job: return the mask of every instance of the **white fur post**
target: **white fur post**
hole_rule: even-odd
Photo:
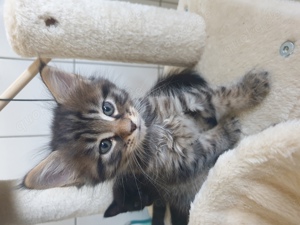
[[[30,0],[6,0],[4,15],[6,28],[11,45],[15,52],[24,57],[73,58],[82,58],[86,59],[146,63],[181,66],[191,66],[196,64],[200,58],[205,39],[205,25],[203,20],[199,15],[167,9],[124,2],[100,0],[67,0],[63,1],[47,0],[34,1]]]
[[[112,201],[112,183],[104,183],[99,185],[94,188],[90,187],[82,187],[80,190],[75,187],[68,187],[64,188],[50,189],[43,191],[22,189],[18,188],[20,181],[0,181],[0,225],[16,225],[20,224],[25,225],[31,225],[39,223],[83,216],[101,213],[103,213]]]

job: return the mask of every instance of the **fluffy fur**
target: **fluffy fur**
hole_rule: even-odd
[[[206,181],[197,195],[191,209],[190,225],[221,225],[244,224],[279,225],[286,224],[295,225],[299,224],[300,200],[300,144],[299,140],[300,124],[300,120],[296,120],[283,123],[267,129],[258,134],[246,138],[242,140],[237,148],[222,155],[215,166],[210,172]]]

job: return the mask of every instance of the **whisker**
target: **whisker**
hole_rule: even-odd
[[[137,179],[135,174],[136,173],[132,172],[132,174],[134,177],[135,184],[137,188],[138,193],[140,200],[141,206],[142,204],[142,197],[140,191],[140,189],[137,183]],[[130,167],[133,165],[129,164],[131,172],[132,170],[133,172],[132,168]]]
[[[159,181],[157,180],[158,176],[158,169],[156,172],[156,176],[155,174],[156,179],[154,180],[142,167],[139,163],[136,157],[137,157],[134,153],[132,156],[132,158],[134,162],[138,167],[147,180],[155,187],[158,192],[159,192],[159,189],[155,186],[157,185],[161,188],[168,194],[169,194],[168,188],[167,188],[166,184],[161,181]],[[137,153],[138,154],[145,154],[145,152],[140,148],[136,151]],[[142,161],[144,157],[139,157]],[[154,159],[157,160],[157,158]]]

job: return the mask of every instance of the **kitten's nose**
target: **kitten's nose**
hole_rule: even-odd
[[[123,138],[125,138],[131,135],[137,128],[136,124],[131,121],[132,120],[125,118],[127,119],[122,119],[117,122],[114,129],[115,129],[114,132],[118,135]]]
[[[137,127],[136,124],[131,121],[131,131],[130,129],[131,133],[136,130]]]

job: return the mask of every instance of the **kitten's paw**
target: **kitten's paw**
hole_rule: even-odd
[[[242,80],[243,87],[246,88],[249,93],[250,101],[251,104],[255,105],[261,102],[267,95],[270,91],[270,84],[269,73],[266,71],[256,70],[252,70],[245,75]]]
[[[224,121],[222,125],[228,140],[229,141],[231,146],[232,146],[239,141],[241,134],[241,125],[238,119],[233,117],[234,118],[227,119]]]

